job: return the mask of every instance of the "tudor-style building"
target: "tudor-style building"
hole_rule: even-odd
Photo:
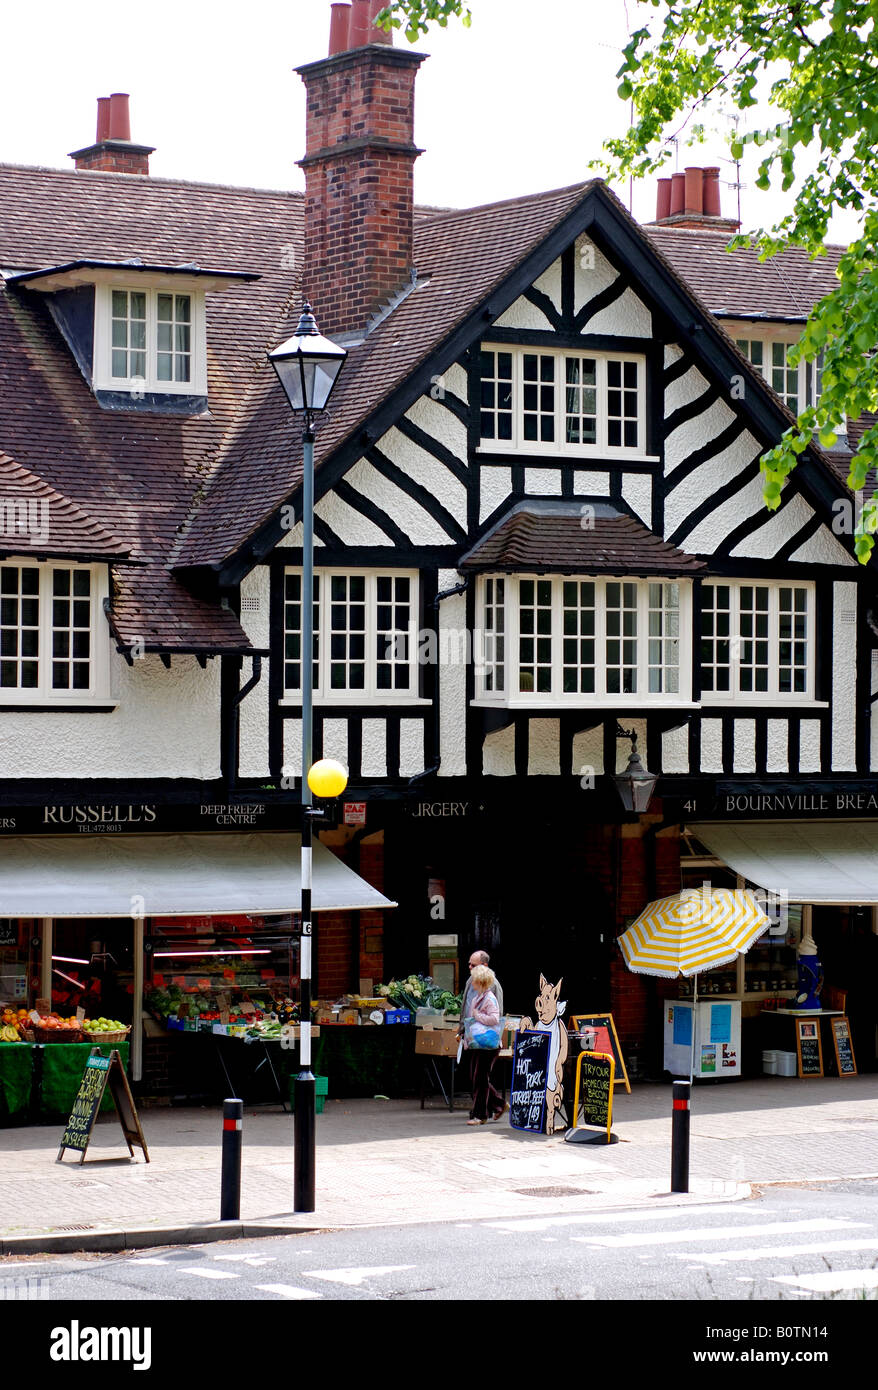
[[[693,169],[660,184],[656,222],[640,227],[601,181],[472,209],[439,211],[413,205],[413,87],[422,56],[348,27],[346,6],[334,5],[330,56],[298,69],[308,94],[304,195],[150,178],[147,147],[132,144],[122,97],[99,102],[97,139],[67,171],[0,166],[0,500],[4,521],[0,562],[0,888],[22,924],[46,917],[35,879],[68,871],[70,834],[103,828],[115,847],[126,832],[167,833],[168,856],[197,854],[202,835],[251,837],[256,867],[270,873],[269,832],[298,829],[301,732],[301,436],[265,355],[293,332],[303,297],[350,356],[316,439],[315,751],[350,767],[347,800],[366,807],[320,834],[336,856],[399,905],[381,913],[382,899],[331,897],[318,934],[317,992],[326,997],[427,966],[428,935],[456,934],[461,959],[478,946],[491,951],[511,1010],[528,1010],[537,973],[563,977],[574,1008],[613,1008],[623,1045],[657,1066],[661,988],[626,973],[613,940],[647,900],[707,876],[781,890],[806,907],[840,986],[852,965],[840,944],[878,900],[878,878],[841,861],[851,843],[874,850],[878,759],[873,716],[874,572],[855,562],[847,474],[855,423],[834,453],[806,450],[774,514],[763,505],[758,461],[819,387],[819,374],[786,360],[812,304],[832,286],[837,250],[816,264],[794,251],[764,265],[747,251],[728,256],[716,171]],[[749,1009],[793,984],[795,926],[721,981]],[[648,815],[625,814],[612,776],[628,762],[631,733],[657,784]],[[20,933],[16,970],[32,976],[35,924]],[[43,925],[41,985],[51,978],[51,926]],[[820,882],[802,871],[817,843],[827,870]],[[151,920],[183,909],[148,901],[137,910]],[[170,883],[186,872],[168,858]]]

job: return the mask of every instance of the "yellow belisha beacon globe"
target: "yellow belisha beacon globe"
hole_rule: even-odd
[[[333,798],[338,796],[345,790],[348,780],[348,773],[346,768],[338,761],[331,759],[321,759],[312,765],[308,773],[308,785],[315,796],[322,798]]]

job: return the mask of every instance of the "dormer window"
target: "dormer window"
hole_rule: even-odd
[[[97,289],[95,320],[95,383],[99,388],[148,393],[172,392],[198,396],[206,393],[206,347],[204,337],[204,296],[199,292],[180,293],[163,289],[121,288],[99,285]]]
[[[207,269],[191,262],[172,266],[145,263],[137,258],[118,262],[84,259],[8,277],[7,286],[44,294],[48,309],[100,404],[110,409],[142,410],[185,415],[206,411],[208,402],[206,297],[258,279],[258,275],[243,271]]]

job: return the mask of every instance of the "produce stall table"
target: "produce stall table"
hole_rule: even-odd
[[[93,1047],[99,1046],[102,1054],[108,1057],[113,1049],[118,1050],[124,1067],[128,1071],[129,1042],[97,1044],[91,1042],[38,1044],[25,1042],[0,1044],[0,1124],[63,1120],[69,1115],[87,1059]],[[101,1111],[113,1110],[112,1098],[108,1091],[102,1100]]]

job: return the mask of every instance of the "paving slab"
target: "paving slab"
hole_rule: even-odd
[[[507,1121],[468,1127],[465,1101],[452,1113],[439,1101],[421,1111],[418,1100],[329,1100],[317,1121],[317,1199],[314,1213],[293,1212],[293,1117],[274,1106],[245,1106],[240,1221],[220,1223],[221,1107],[155,1107],[140,1111],[151,1162],[137,1150],[132,1160],[113,1113],[98,1120],[82,1165],[70,1155],[58,1163],[58,1126],[8,1128],[0,1132],[0,1250],[1,1254],[142,1247],[321,1229],[543,1215],[630,1205],[727,1201],[749,1195],[752,1184],[878,1176],[878,1075],[809,1080],[769,1078],[694,1086],[692,1096],[689,1194],[670,1194],[671,1087],[660,1083],[634,1085],[631,1095],[616,1090],[612,1131],[619,1141],[609,1146],[566,1143],[562,1135],[542,1136],[512,1130]]]

